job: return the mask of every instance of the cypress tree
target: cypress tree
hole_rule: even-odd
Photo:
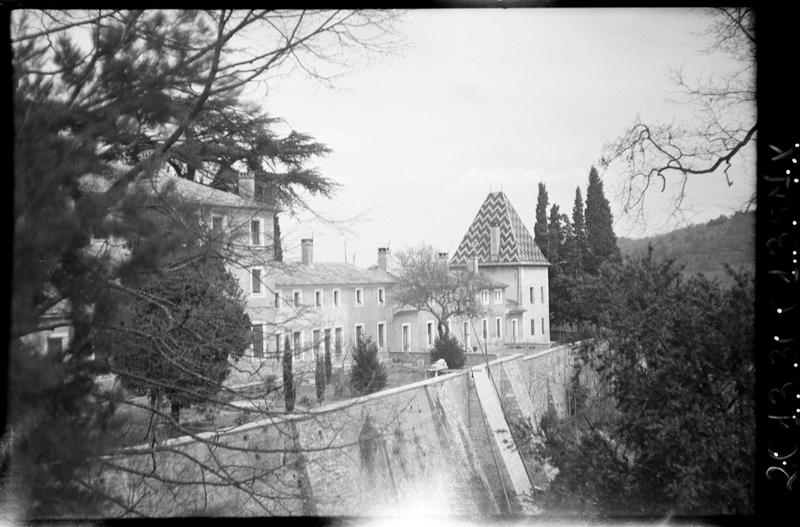
[[[584,204],[580,187],[577,187],[575,197],[572,216],[572,228],[574,245],[572,249],[572,267],[576,274],[584,269],[586,248],[586,228],[584,216]]]
[[[534,238],[536,244],[549,260],[548,248],[548,233],[547,216],[548,196],[545,185],[541,181],[538,185],[539,190],[538,194],[536,210],[536,220],[534,228]]]
[[[547,255],[548,259],[552,265],[551,270],[551,275],[559,274],[561,270],[562,256],[562,237],[561,216],[559,212],[559,205],[553,204],[550,210],[550,214],[548,228],[548,248]]]
[[[282,254],[281,235],[281,231],[279,221],[279,216],[275,212],[273,226],[274,224],[273,233],[273,252],[274,260],[278,262],[282,262]]]
[[[282,365],[283,380],[284,386],[285,411],[288,413],[294,411],[295,395],[293,380],[293,360],[291,346],[291,342],[289,337],[287,334],[285,341]]]
[[[604,194],[602,182],[595,168],[591,167],[587,190],[585,223],[586,227],[587,248],[586,259],[586,269],[589,273],[596,274],[601,264],[607,261],[617,259],[620,253],[616,241],[616,237],[613,231],[613,220],[608,201]]]

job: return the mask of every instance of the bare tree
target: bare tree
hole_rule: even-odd
[[[622,196],[624,213],[634,213],[640,218],[643,211],[643,201],[651,186],[660,183],[660,189],[663,193],[669,185],[674,192],[672,206],[673,212],[679,212],[686,196],[686,186],[690,177],[705,175],[724,175],[729,186],[734,183],[730,171],[734,159],[742,156],[755,137],[757,126],[755,111],[755,23],[752,7],[719,8],[712,11],[712,21],[707,33],[713,37],[713,44],[703,52],[725,54],[734,58],[740,66],[734,71],[722,77],[710,76],[692,81],[686,78],[682,68],[671,73],[678,90],[675,102],[694,110],[695,120],[690,124],[646,122],[637,116],[632,125],[613,141],[605,145],[600,163],[604,169],[616,163],[622,164],[625,180]]]
[[[485,312],[479,300],[479,295],[482,290],[490,288],[490,281],[481,274],[461,269],[449,269],[447,262],[440,259],[432,246],[421,247],[397,252],[397,259],[400,270],[397,276],[397,281],[393,288],[393,297],[397,306],[409,306],[431,314],[437,319],[437,330],[440,337],[448,335],[447,321],[453,317],[477,318]]]

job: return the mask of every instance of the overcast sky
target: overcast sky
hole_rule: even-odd
[[[272,83],[264,105],[267,111],[332,148],[332,154],[311,164],[343,186],[331,200],[311,199],[312,207],[326,218],[348,221],[344,232],[302,214],[297,219],[281,218],[288,257],[296,255],[300,238],[314,235],[316,260],[343,260],[346,239],[348,259],[355,253],[357,266],[373,265],[377,247],[388,245],[394,250],[427,242],[452,255],[489,190],[503,190],[532,232],[538,181],[546,184],[551,202],[570,215],[577,185],[584,194],[590,166],[597,163],[603,145],[621,133],[637,116],[657,120],[692,119],[667,100],[675,88],[666,74],[682,64],[690,74],[728,71],[736,66],[725,55],[699,53],[710,44],[703,34],[709,20],[698,10],[630,9],[529,9],[481,10],[410,11],[397,28],[408,47],[377,62],[365,63],[338,79],[333,89],[298,73]],[[722,177],[697,177],[688,187],[688,218],[696,224],[739,209],[755,191],[755,157],[734,168],[734,185],[729,188]],[[620,167],[611,167],[603,176],[618,236],[639,237],[672,229],[658,195],[649,201],[646,227],[620,215]]]

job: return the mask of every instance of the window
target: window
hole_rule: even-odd
[[[223,229],[224,221],[222,216],[213,215],[211,219],[212,219],[212,231],[216,233],[220,233]]]
[[[517,342],[518,332],[518,323],[516,319],[512,319],[512,343],[516,343]]]
[[[540,292],[541,302],[543,303],[545,302],[544,289],[542,285],[540,288]]]
[[[355,291],[355,306],[359,306],[363,305],[363,290],[360,288],[356,288]]]
[[[530,287],[529,289],[530,301],[531,304],[535,303],[534,292],[534,287]]]
[[[274,293],[274,306],[275,308],[279,308],[281,299],[280,297],[280,293],[281,292],[277,291],[275,292]]]
[[[379,348],[383,348],[386,346],[385,331],[386,326],[385,322],[379,322],[377,325],[377,343]]]
[[[385,292],[384,288],[378,288],[378,304],[384,304],[385,302]]]
[[[331,328],[330,330],[329,328],[324,330],[324,352],[326,356],[330,357],[331,349]]]
[[[261,272],[262,272],[261,268],[251,268],[251,295],[261,295],[262,291]]]
[[[316,290],[315,293],[315,307],[319,308],[322,307],[323,299],[323,294],[321,290]]]
[[[410,324],[402,324],[401,328],[402,344],[402,351],[407,353],[410,349]]]
[[[275,350],[276,360],[280,361],[281,359],[281,344],[283,336],[281,333],[276,333],[275,336]]]
[[[482,304],[487,305],[488,305],[489,301],[489,295],[488,291],[484,290],[482,291],[481,292],[481,300]]]
[[[431,346],[432,345],[434,340],[433,333],[433,322],[429,320],[426,324],[427,345]]]
[[[293,291],[293,303],[294,307],[299,307],[301,306],[302,298],[301,291]]]
[[[340,292],[338,289],[334,289],[333,292],[333,303],[334,307],[338,307],[340,304]]]
[[[498,304],[503,302],[502,301],[502,289],[495,289],[494,292],[494,303]]]
[[[55,354],[63,352],[66,346],[66,335],[53,335],[48,337],[47,337],[45,345],[46,347],[46,351],[49,355],[51,353]]]
[[[341,357],[342,353],[343,335],[343,329],[340,327],[335,328],[335,343],[334,341],[335,349],[336,358]]]
[[[469,322],[464,320],[462,329],[463,333],[463,342],[465,346],[469,349],[469,345],[470,341],[469,336]]]
[[[541,320],[541,327],[542,335],[546,334],[545,333],[545,320],[543,317]]]
[[[355,335],[356,343],[360,342],[364,337],[364,324],[362,323],[360,324],[356,324],[355,327]]]
[[[250,221],[250,241],[252,246],[262,246],[261,225],[261,220],[255,219]]]
[[[500,338],[501,336],[501,318],[497,317],[496,319],[495,330],[495,337]]]
[[[482,319],[482,337],[485,341],[488,337],[488,319],[483,318],[485,319]]]
[[[530,329],[531,335],[535,335],[535,319],[531,319],[530,322]]]
[[[264,325],[257,323],[251,326],[252,354],[254,358],[262,358],[264,354]]]

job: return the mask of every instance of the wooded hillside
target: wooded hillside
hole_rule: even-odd
[[[731,282],[724,270],[725,263],[737,270],[744,269],[754,273],[755,261],[755,212],[744,213],[738,212],[730,217],[722,216],[703,224],[689,226],[664,234],[640,239],[618,238],[618,245],[622,254],[628,256],[641,256],[646,254],[649,242],[653,245],[653,257],[657,259],[675,258],[678,263],[685,265],[684,276],[701,273],[712,279],[717,277],[722,285]]]

